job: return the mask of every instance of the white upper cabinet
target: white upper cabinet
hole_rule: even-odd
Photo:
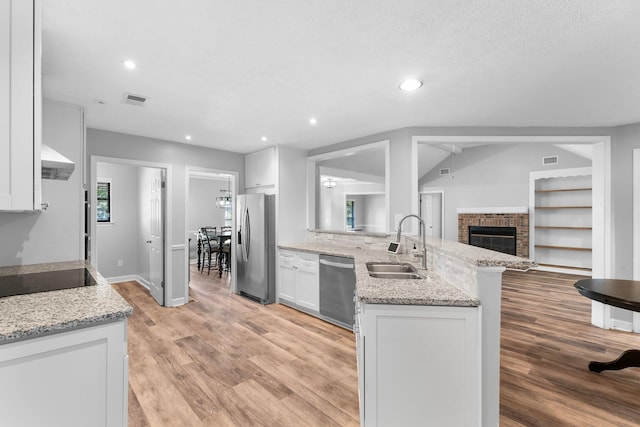
[[[275,186],[276,177],[275,160],[275,148],[271,147],[245,156],[245,188],[253,188],[271,186]]]
[[[40,192],[40,158],[42,103],[41,96],[40,31],[40,0],[3,0],[0,4],[0,211],[30,211],[40,208],[41,199]]]

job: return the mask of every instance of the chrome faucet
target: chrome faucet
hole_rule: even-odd
[[[427,254],[425,238],[425,228],[424,221],[418,216],[414,214],[409,214],[402,218],[399,223],[398,228],[396,239],[399,243],[401,239],[402,223],[408,218],[413,217],[417,219],[420,223],[420,233],[422,237],[422,254],[417,256],[422,256],[422,269],[427,269]]]

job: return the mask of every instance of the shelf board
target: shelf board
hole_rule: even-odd
[[[589,187],[590,188],[578,188],[558,189],[539,190],[535,190],[536,193],[541,193],[562,192],[583,191],[590,191],[593,189]]]
[[[564,268],[577,270],[584,271],[592,271],[592,268],[584,267],[580,267],[565,265],[552,264],[542,263],[538,263],[538,266],[547,267],[560,268]]]
[[[536,225],[535,228],[540,229],[548,229],[577,230],[592,230],[592,227],[586,227],[566,226],[542,226]]]
[[[563,246],[545,245],[535,245],[536,248],[559,249],[564,250],[589,251],[592,251],[592,248],[576,247]]]
[[[550,209],[548,210],[557,209],[590,209],[593,207],[591,206],[535,206],[535,209]]]

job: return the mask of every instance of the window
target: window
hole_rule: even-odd
[[[97,203],[96,207],[97,217],[97,223],[110,223],[112,218],[111,213],[111,180],[99,180],[97,183],[96,196],[97,194]]]
[[[353,200],[347,200],[346,203],[346,223],[347,229],[354,229],[355,227],[355,218],[354,207],[355,201]]]

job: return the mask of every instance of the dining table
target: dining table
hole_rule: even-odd
[[[574,286],[580,294],[590,299],[609,305],[629,310],[636,312],[640,312],[640,281],[617,279],[583,279],[576,282]],[[630,349],[625,351],[615,360],[603,362],[597,361],[591,361],[588,366],[589,370],[598,373],[607,370],[618,370],[633,367],[640,367],[640,349]]]
[[[209,239],[217,241],[216,256],[217,266],[219,277],[222,277],[223,269],[222,260],[224,256],[223,253],[223,247],[225,242],[229,241],[229,244],[231,244],[232,235],[231,231],[223,231],[218,227],[216,227],[216,233],[212,235],[208,231],[207,235]],[[206,238],[203,229],[208,227],[202,227],[195,233],[197,240],[197,268],[199,272],[205,265],[205,258],[203,252],[203,242]]]

